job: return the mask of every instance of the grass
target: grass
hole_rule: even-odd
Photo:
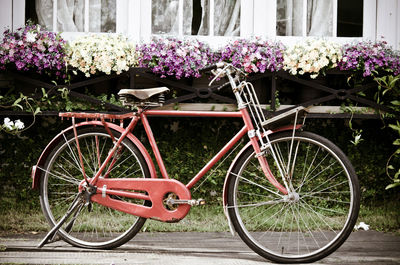
[[[358,220],[357,222],[363,222],[370,225],[370,229],[386,232],[393,232],[400,236],[400,201],[391,201],[389,202],[384,202],[377,205],[361,205]]]
[[[145,232],[175,232],[179,231],[184,232],[190,231],[205,232],[216,232],[229,231],[228,224],[221,205],[205,205],[192,208],[186,218],[177,223],[170,224],[148,219],[142,229]],[[40,209],[36,208],[31,209],[20,207],[11,207],[1,209],[0,220],[0,235],[24,233],[32,233],[45,232],[49,231],[49,227]],[[376,205],[362,205],[360,212],[359,217],[357,222],[363,222],[370,225],[370,229],[380,231],[389,232],[393,232],[400,235],[400,202],[397,201],[389,203]]]

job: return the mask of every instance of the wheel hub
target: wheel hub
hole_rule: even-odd
[[[300,199],[300,197],[298,193],[294,192],[290,192],[288,195],[284,196],[285,202],[287,202],[294,203],[299,201]]]

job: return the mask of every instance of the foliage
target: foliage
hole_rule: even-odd
[[[221,58],[220,60],[230,63],[239,68],[241,68],[248,73],[263,73],[267,71],[277,71],[282,69],[284,45],[279,42],[265,41],[259,38],[253,39],[241,39],[233,41],[224,47],[219,51]]]
[[[390,124],[389,127],[396,131],[398,135],[398,137],[393,143],[397,148],[395,152],[391,155],[387,163],[387,168],[386,172],[388,176],[392,179],[393,183],[387,186],[386,189],[394,188],[395,187],[400,186],[400,166],[395,167],[392,163],[395,159],[399,160],[400,158],[400,124],[398,120],[396,124]],[[394,173],[390,173],[393,172],[394,170]]]
[[[149,43],[145,43],[138,46],[138,50],[140,51],[141,55],[138,66],[151,68],[154,73],[159,74],[163,77],[169,76],[173,76],[178,79],[185,77],[201,77],[199,70],[204,67],[215,62],[214,56],[210,48],[203,43],[197,40],[180,40],[173,38],[155,38]]]
[[[75,69],[84,73],[86,77],[100,73],[108,74],[115,73],[120,74],[121,72],[129,70],[129,68],[137,65],[138,61],[138,54],[135,49],[135,45],[127,40],[127,38],[121,35],[103,34],[101,35],[95,35],[83,36],[72,41],[71,41],[67,47],[66,60],[68,66],[72,66]]]
[[[284,53],[283,69],[294,75],[303,75],[306,73],[310,74],[310,78],[315,78],[320,74],[327,70],[336,68],[342,57],[341,46],[337,43],[322,39],[307,39],[307,40],[286,49]]]
[[[18,29],[14,32],[7,30],[3,33],[3,39],[0,45],[0,70],[15,69],[19,71],[34,71],[41,74],[48,74],[57,77],[66,78],[65,65],[65,42],[60,35],[55,33],[44,30],[38,25],[28,25]]]
[[[400,76],[394,76],[389,74],[381,77],[375,77],[374,79],[378,84],[378,90],[375,95],[376,101],[380,104],[384,104],[388,106],[394,110],[399,116],[400,110],[400,103],[399,99],[400,95]],[[395,123],[389,124],[389,128],[393,129],[396,133],[396,138],[393,143],[396,150],[390,155],[386,164],[386,172],[387,176],[394,182],[387,186],[386,189],[392,188],[400,186],[400,124],[399,120],[396,120]],[[400,70],[400,69],[391,69],[395,72]],[[389,114],[384,114],[387,116]]]
[[[0,132],[4,131],[11,134],[19,134],[24,131],[29,129],[35,122],[36,115],[41,111],[39,107],[34,108],[35,102],[33,98],[26,96],[20,92],[18,99],[13,95],[6,97],[0,95],[0,108],[5,109],[10,108],[14,108],[32,113],[33,117],[33,120],[30,125],[26,126],[22,121],[18,119],[14,121],[10,120],[8,117],[4,118],[3,125],[0,125]],[[15,100],[7,105],[8,102],[3,102],[7,99],[13,99]]]

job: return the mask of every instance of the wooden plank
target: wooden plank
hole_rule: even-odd
[[[176,109],[184,111],[233,111],[237,110],[237,106],[235,104],[205,103],[180,103],[178,104],[172,104],[166,105],[156,109],[165,110],[172,110]],[[369,115],[376,114],[376,112],[373,108],[363,107],[348,107],[347,109],[340,106],[312,106],[307,108],[309,113],[318,114],[342,114],[347,113],[351,114],[351,111],[356,114],[364,114]],[[295,107],[295,105],[281,105],[276,111],[282,111],[282,110]],[[270,105],[261,104],[263,109],[270,109]]]

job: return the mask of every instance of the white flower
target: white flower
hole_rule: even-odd
[[[20,130],[24,128],[25,127],[23,122],[22,121],[18,119],[19,120],[16,120],[14,124],[16,128]]]
[[[7,117],[8,118],[4,118],[4,122],[3,126],[9,130],[13,130],[14,128],[14,122],[12,121]]]
[[[128,42],[126,38],[121,36],[105,35],[92,35],[90,36],[86,36],[79,38],[72,42],[69,48],[69,54],[67,63],[82,72],[88,77],[92,74],[96,74],[97,72],[101,72],[107,74],[114,72],[118,74],[129,69],[129,68],[138,64],[138,54],[133,43]]]
[[[36,38],[37,34],[32,32],[27,32],[26,37],[26,41],[29,42],[35,42],[36,40]]]
[[[337,66],[337,62],[341,60],[342,56],[340,46],[336,43],[328,41],[321,39],[310,39],[305,41],[287,49],[284,54],[283,70],[287,70],[292,74],[300,74],[307,73],[311,74],[311,78],[316,78],[321,70],[333,68]]]
[[[186,55],[186,51],[183,49],[178,49],[176,52],[176,53],[178,56],[185,57]]]

